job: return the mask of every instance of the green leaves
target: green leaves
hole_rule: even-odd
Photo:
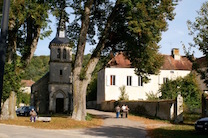
[[[206,59],[205,62],[205,63],[200,63],[202,66],[201,67],[194,63],[194,67],[197,71],[197,72],[201,74],[201,79],[203,79],[205,84],[208,85],[208,74],[207,76],[208,70],[205,70],[201,68],[206,67],[207,69],[208,64],[208,29],[208,2],[206,2],[202,5],[201,9],[196,13],[198,13],[198,17],[195,18],[195,22],[187,21],[187,24],[190,32],[189,34],[193,36],[193,39],[194,43],[190,43],[190,48],[192,47],[196,47],[204,54]],[[189,54],[188,56],[190,56]],[[203,65],[201,64],[205,64]]]
[[[2,98],[3,102],[9,97],[11,92],[13,91],[17,93],[20,91],[20,87],[21,87],[20,83],[21,79],[17,72],[16,68],[15,70],[15,65],[13,64],[5,64],[4,79],[3,87],[3,91]]]
[[[195,22],[187,21],[188,29],[189,27],[190,32],[189,34],[193,36],[194,44],[189,45],[191,46],[198,47],[201,52],[203,52],[204,55],[207,55],[208,47],[208,41],[207,37],[208,31],[208,2],[205,2],[202,6],[200,10],[196,13],[198,13],[198,17],[195,18]]]
[[[31,80],[36,81],[38,80],[46,74],[49,70],[49,58],[51,57],[47,56],[34,56],[31,62],[24,70],[22,74],[22,78],[28,80],[33,79]]]
[[[195,108],[199,108],[200,107],[201,99],[201,92],[198,86],[196,79],[196,75],[194,74],[190,74],[183,78],[178,78],[175,80],[171,80],[161,86],[160,91],[162,94],[162,99],[174,99],[178,96],[179,91],[184,99],[184,102],[187,107],[191,109],[191,110]]]

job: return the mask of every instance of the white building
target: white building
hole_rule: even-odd
[[[31,94],[31,87],[35,82],[31,80],[21,80],[21,88],[20,88],[23,93]]]
[[[97,86],[97,104],[99,104],[104,101],[114,100],[118,100],[121,94],[120,87],[125,86],[127,95],[129,96],[129,100],[146,100],[147,98],[147,93],[152,93],[156,94],[157,93],[159,89],[161,84],[165,83],[168,80],[175,79],[178,77],[184,77],[189,74],[192,68],[192,63],[185,57],[179,55],[179,50],[177,49],[173,49],[172,51],[172,55],[164,55],[164,63],[162,67],[161,68],[159,75],[150,75],[149,79],[152,79],[147,83],[143,83],[141,77],[137,76],[134,71],[134,70],[135,69],[130,67],[131,64],[129,60],[125,58],[122,52],[117,54],[108,64],[106,67],[99,71],[98,75]]]

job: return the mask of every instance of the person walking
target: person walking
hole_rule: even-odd
[[[125,113],[126,115],[126,106],[123,104],[121,108],[122,110],[121,118],[122,117],[123,119],[124,115]]]
[[[128,117],[129,109],[127,104],[126,107],[126,119]]]
[[[120,112],[120,108],[118,104],[115,108],[116,114],[116,118],[119,118]]]

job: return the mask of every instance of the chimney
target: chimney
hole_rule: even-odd
[[[179,49],[177,48],[173,48],[171,52],[172,52],[172,55],[175,60],[180,60],[180,58]]]

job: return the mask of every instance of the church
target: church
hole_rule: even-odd
[[[49,72],[45,74],[42,78],[32,85],[31,98],[31,105],[34,106],[38,113],[71,113],[72,111],[72,57],[72,48],[69,43],[69,39],[66,36],[66,30],[65,19],[62,17],[64,16],[62,13],[57,29],[57,33],[55,38],[51,41],[49,45],[50,51]]]

